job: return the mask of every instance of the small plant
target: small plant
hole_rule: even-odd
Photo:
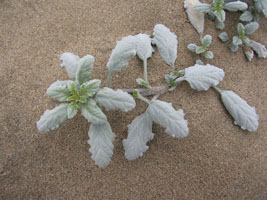
[[[212,36],[210,35],[205,35],[204,37],[200,39],[201,43],[201,46],[197,46],[196,44],[190,44],[186,47],[191,51],[194,52],[194,53],[203,55],[205,58],[209,59],[213,59],[214,57],[214,56],[213,52],[208,50],[208,47],[211,45],[212,41]]]
[[[90,147],[92,158],[99,167],[104,167],[108,165],[111,159],[113,152],[113,141],[115,136],[105,115],[102,111],[103,107],[107,110],[114,110],[118,109],[126,112],[132,109],[136,106],[135,99],[143,101],[147,104],[147,108],[145,112],[134,119],[128,126],[128,137],[122,141],[125,151],[125,157],[129,160],[134,160],[143,155],[148,149],[147,143],[155,137],[152,128],[153,121],[165,128],[166,133],[177,138],[183,138],[187,136],[189,132],[188,124],[184,117],[184,111],[181,109],[176,110],[172,104],[158,99],[165,94],[172,91],[183,81],[187,81],[192,89],[199,91],[205,91],[211,88],[215,89],[221,96],[222,101],[229,113],[234,119],[234,123],[245,130],[252,131],[256,131],[258,127],[258,116],[254,108],[248,105],[246,101],[233,92],[219,89],[217,86],[223,79],[225,74],[223,70],[215,66],[208,64],[204,65],[201,60],[196,62],[200,64],[197,64],[179,71],[175,70],[175,63],[177,56],[177,51],[178,43],[177,36],[162,24],[157,24],[154,28],[152,40],[149,35],[144,34],[140,34],[133,36],[128,36],[117,42],[116,47],[113,49],[107,65],[109,71],[107,81],[107,87],[101,88],[101,80],[95,79],[91,80],[91,70],[93,69],[94,57],[90,55],[85,56],[81,58],[71,53],[65,53],[61,55],[62,64],[61,66],[66,68],[69,76],[76,80],[57,81],[50,86],[47,91],[48,96],[63,103],[53,109],[45,111],[37,123],[38,130],[43,131],[48,131],[56,129],[65,121],[74,117],[80,108],[81,114],[90,122],[89,137],[88,143]],[[113,73],[119,72],[128,66],[129,59],[136,55],[143,61],[144,73],[144,79],[137,77],[137,84],[145,88],[125,89],[120,89],[114,90],[110,88]],[[156,45],[159,52],[165,63],[171,67],[171,73],[164,76],[169,86],[150,86],[147,74],[147,59],[151,57],[154,51],[152,44]],[[148,96],[154,96],[149,99]]]
[[[232,11],[239,11],[246,10],[248,6],[247,5],[246,3],[239,1],[231,2],[227,3],[226,4],[224,0],[213,0],[213,1],[212,5],[204,3],[200,3],[200,4],[194,6],[194,8],[195,10],[203,13],[207,13],[210,17],[212,19],[216,19],[219,21],[216,26],[216,28],[221,30],[224,29],[224,23],[226,16],[225,10]]]

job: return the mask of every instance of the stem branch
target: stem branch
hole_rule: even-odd
[[[110,85],[112,73],[112,71],[109,71],[108,74],[106,85],[106,87],[109,87]]]

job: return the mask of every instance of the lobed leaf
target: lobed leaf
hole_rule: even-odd
[[[105,88],[98,90],[100,91],[96,94],[95,99],[100,106],[105,108],[107,110],[114,110],[119,109],[126,112],[134,108],[136,104],[135,101],[131,95],[126,92],[124,92],[121,90],[114,90],[110,88],[105,87]]]
[[[51,110],[46,110],[37,123],[37,129],[40,131],[48,131],[53,130],[57,128],[64,122],[68,119],[67,111],[68,107],[69,104],[63,103]]]
[[[139,58],[144,61],[145,60],[146,60],[152,56],[152,54],[154,51],[153,47],[151,45],[151,41],[152,41],[149,35],[145,34],[137,34],[139,35],[135,35],[136,39],[136,51]]]
[[[266,58],[267,56],[267,50],[264,45],[261,44],[253,40],[249,40],[248,44],[247,42],[246,45],[250,47],[257,53],[258,57],[262,58]]]
[[[152,120],[164,127],[166,132],[174,137],[182,138],[187,136],[189,131],[187,124],[187,120],[184,119],[184,113],[181,109],[177,111],[173,108],[171,103],[169,103],[162,101],[156,100],[152,100],[150,105],[149,106],[147,111],[149,114]]]
[[[256,131],[258,127],[259,123],[258,121],[259,119],[258,115],[256,113],[255,108],[248,105],[247,102],[240,97],[235,93],[232,91],[222,91],[221,94],[221,98],[223,103],[227,110],[234,119],[234,123],[239,126],[244,130],[252,131]]]
[[[107,119],[105,115],[102,111],[97,105],[95,101],[92,99],[88,99],[88,101],[84,104],[81,105],[81,114],[90,122],[94,124],[102,124],[106,123]]]
[[[161,24],[157,24],[154,28],[154,32],[153,33],[154,37],[152,40],[152,44],[155,44],[157,47],[162,58],[166,63],[172,67],[174,67],[174,64],[177,57],[177,49],[178,43],[177,36],[172,32],[165,26]]]
[[[71,78],[75,78],[76,76],[76,74],[78,66],[78,62],[80,58],[79,56],[72,54],[74,53],[67,52],[65,53],[63,53],[60,58],[61,62],[62,62],[61,67],[65,67],[69,77]]]
[[[76,75],[76,81],[81,85],[86,82],[87,82],[91,79],[90,74],[91,76],[91,70],[93,69],[94,57],[90,55],[87,55],[85,56],[79,60],[78,65],[78,67]]]
[[[134,160],[138,158],[139,157],[143,156],[143,153],[147,151],[150,148],[145,144],[151,140],[153,139],[154,135],[152,132],[152,120],[146,111],[145,113],[141,115],[136,117],[132,122],[132,123],[128,125],[128,138],[123,140],[123,144],[125,151],[125,157],[129,160]]]
[[[112,131],[112,130],[108,122],[107,121],[103,124],[91,124],[90,127],[88,134],[89,138],[88,143],[90,146],[89,152],[93,153],[91,157],[99,167],[103,168],[108,165],[111,160],[112,155],[114,146],[112,142],[114,141],[115,135]]]
[[[97,92],[98,92],[101,82],[101,80],[95,79],[93,80],[91,80],[82,84],[80,88],[80,93],[85,96],[87,97],[91,97],[95,95],[96,93]]]
[[[68,97],[70,96],[70,92],[68,88],[68,87],[71,83],[75,83],[72,81],[69,80],[65,81],[57,81],[50,85],[50,86],[47,90],[47,95],[58,101],[62,102],[64,101],[68,101]]]
[[[123,40],[117,41],[116,46],[112,51],[112,53],[107,64],[107,67],[110,72],[119,72],[124,68],[128,66],[128,63],[131,57],[136,55],[136,37],[132,36],[126,36],[128,37],[124,37],[121,39]]]
[[[190,84],[191,88],[192,88],[199,91],[207,91],[210,87],[218,85],[220,81],[222,81],[224,77],[224,72],[223,70],[219,68],[209,64],[205,65],[200,65],[196,64],[193,66],[189,67],[185,69],[185,75],[182,77],[177,79],[177,82],[184,80],[185,80]]]

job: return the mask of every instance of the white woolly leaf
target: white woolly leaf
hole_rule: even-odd
[[[106,116],[105,115],[102,111],[97,105],[95,101],[92,99],[88,99],[88,101],[84,104],[82,104],[81,109],[81,114],[90,122],[96,124],[102,124],[106,122],[107,120]]]
[[[151,57],[154,50],[151,45],[151,39],[149,35],[145,34],[139,34],[135,36],[137,40],[136,41],[136,49],[138,57],[142,60],[146,60],[150,57]]]
[[[224,4],[224,8],[230,11],[246,10],[248,7],[246,3],[239,1],[234,1],[236,2],[231,2]]]
[[[85,56],[79,60],[78,65],[78,67],[76,75],[76,81],[81,85],[86,82],[90,80],[91,76],[90,78],[91,70],[93,69],[94,57],[90,55],[87,55]]]
[[[258,22],[252,22],[248,23],[246,26],[245,24],[244,31],[245,29],[245,34],[251,34],[255,32],[259,27],[259,26]]]
[[[255,0],[255,5],[257,9],[258,10],[262,12],[265,16],[266,18],[267,16],[267,1],[265,0],[256,0],[258,1]]]
[[[69,77],[71,78],[75,78],[76,76],[76,74],[78,66],[78,62],[80,58],[79,56],[72,54],[74,53],[67,52],[65,53],[63,53],[60,58],[61,62],[62,62],[61,67],[65,67]]]
[[[70,84],[75,82],[69,80],[67,81],[57,81],[50,85],[50,86],[47,90],[47,95],[58,101],[67,101],[67,100],[70,95],[70,93],[68,87],[69,83]]]
[[[157,24],[154,28],[154,33],[153,31],[154,38],[152,39],[152,43],[156,45],[158,49],[161,56],[166,63],[171,66],[174,67],[174,64],[177,57],[177,49],[178,43],[177,36],[172,32],[165,26],[161,24]]]
[[[100,91],[96,94],[95,99],[101,107],[103,107],[107,110],[114,110],[119,109],[126,112],[134,108],[136,104],[135,101],[131,95],[126,92],[124,92],[121,90],[114,90],[110,88],[105,87],[105,88],[98,90]]]
[[[249,40],[248,44],[247,42],[246,45],[250,47],[257,53],[258,57],[262,58],[266,58],[267,56],[267,50],[264,45],[261,44],[253,40]]]
[[[194,10],[195,10],[199,12],[205,13],[209,13],[212,12],[212,8],[211,5],[204,3],[199,3],[201,4],[197,4],[194,6]]]
[[[227,42],[229,39],[228,34],[225,32],[221,32],[223,33],[220,33],[218,37],[220,37],[218,38],[222,40],[220,41]]]
[[[189,19],[194,28],[195,28],[200,35],[202,35],[204,30],[204,13],[197,11],[194,8],[194,6],[201,4],[199,1],[200,0],[184,0],[184,8],[185,8]]]
[[[146,113],[136,117],[128,127],[128,138],[123,140],[123,144],[125,151],[125,157],[129,160],[134,160],[138,158],[139,157],[143,156],[143,153],[147,151],[149,148],[146,144],[148,143],[147,142],[153,139],[154,135],[152,132],[152,120],[148,114]]]
[[[255,108],[247,104],[247,102],[240,97],[235,93],[232,91],[222,91],[221,94],[221,98],[224,105],[228,111],[234,119],[234,123],[239,126],[244,130],[252,131],[256,131],[258,127],[259,123],[258,121],[259,117],[256,113]]]
[[[70,104],[69,103],[67,111],[68,119],[71,119],[77,114],[78,110],[78,106]]]
[[[119,72],[124,68],[128,66],[128,63],[131,57],[136,55],[136,37],[132,36],[126,36],[128,37],[123,37],[122,40],[118,41],[117,42],[116,46],[112,51],[112,53],[107,64],[107,67],[110,72]]]
[[[103,168],[108,165],[111,160],[112,155],[114,146],[112,142],[114,141],[115,135],[112,131],[112,130],[108,122],[107,122],[103,124],[91,124],[90,127],[88,134],[89,138],[88,143],[90,146],[89,152],[93,153],[92,154],[91,158],[95,161],[95,164],[102,168]]]
[[[178,81],[182,80],[186,80],[190,84],[191,88],[192,88],[199,91],[207,91],[210,87],[218,85],[220,81],[222,81],[224,77],[224,72],[223,70],[219,68],[209,64],[205,65],[200,65],[196,64],[193,66],[189,67],[185,69],[185,75],[182,77],[177,79]]]
[[[174,137],[178,137],[182,138],[187,136],[189,131],[187,124],[187,120],[184,119],[184,113],[181,109],[177,111],[173,108],[171,103],[169,103],[162,101],[156,100],[152,100],[151,103],[148,108],[148,112],[152,120],[164,127],[166,132]]]
[[[101,80],[93,79],[95,80],[91,80],[82,84],[80,88],[80,93],[85,96],[88,97],[92,97],[99,89],[101,82]]]
[[[252,21],[253,17],[252,13],[250,11],[246,11],[240,16],[239,20],[240,18],[241,21],[248,22]]]
[[[69,104],[60,104],[60,105],[51,110],[46,110],[37,123],[37,127],[39,131],[48,131],[53,130],[59,127],[62,123],[68,119],[67,111],[68,107]]]

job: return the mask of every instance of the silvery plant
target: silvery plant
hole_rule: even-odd
[[[213,0],[213,2],[211,5],[206,3],[200,3],[194,6],[194,8],[195,10],[203,13],[207,13],[212,19],[217,19],[218,21],[217,25],[216,23],[216,28],[221,30],[224,29],[224,22],[226,18],[226,14],[225,10],[230,11],[240,11],[245,10],[249,7],[248,6],[245,2],[238,1],[228,2],[228,3],[223,0]]]
[[[51,110],[46,110],[37,123],[38,130],[43,131],[48,131],[56,129],[67,120],[73,118],[80,109],[81,113],[90,124],[89,132],[88,132],[91,157],[99,167],[103,168],[110,163],[113,152],[113,141],[115,136],[105,114],[102,110],[120,110],[126,112],[133,109],[136,105],[136,99],[147,103],[147,108],[145,112],[135,118],[128,126],[128,136],[123,141],[123,146],[125,150],[125,157],[129,160],[134,160],[142,156],[148,149],[147,143],[153,139],[155,135],[152,131],[152,126],[154,122],[165,128],[165,132],[171,136],[177,138],[183,138],[187,136],[189,132],[188,124],[183,110],[174,108],[171,103],[159,100],[160,97],[169,92],[175,92],[175,88],[183,81],[188,82],[191,88],[197,91],[206,91],[210,88],[214,89],[220,94],[222,102],[234,120],[235,124],[248,131],[256,131],[259,124],[259,119],[254,107],[252,107],[243,99],[234,92],[229,90],[223,90],[217,87],[221,80],[222,81],[225,75],[223,69],[209,64],[197,64],[181,70],[176,70],[175,63],[177,56],[178,41],[177,36],[162,24],[155,25],[152,38],[146,34],[140,34],[132,36],[123,37],[116,45],[112,52],[107,64],[107,68],[109,72],[105,87],[101,88],[101,80],[91,78],[91,71],[93,70],[94,56],[88,55],[81,58],[71,53],[62,53],[61,58],[62,63],[61,66],[65,68],[71,80],[57,81],[51,84],[47,91],[47,95],[62,103]],[[119,72],[127,67],[130,59],[136,55],[143,61],[144,78],[138,77],[136,81],[140,88],[132,89],[117,89],[115,90],[110,87],[113,73]],[[164,76],[168,84],[165,86],[153,86],[149,84],[147,60],[152,57],[154,50],[153,45],[155,45],[165,63],[170,66],[172,72]]]
[[[214,55],[212,51],[208,50],[208,49],[212,42],[212,36],[210,35],[206,35],[202,38],[200,38],[201,44],[200,46],[197,45],[192,43],[187,46],[187,47],[190,51],[195,53],[198,54],[202,55],[206,58],[209,59],[213,59],[214,57]]]

